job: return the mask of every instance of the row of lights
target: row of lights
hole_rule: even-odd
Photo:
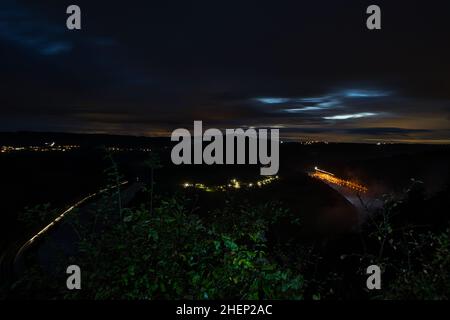
[[[366,193],[368,190],[368,188],[358,183],[351,181],[342,179],[337,177],[333,174],[319,169],[316,167],[314,172],[310,173],[309,175],[314,178],[333,184],[348,188],[361,193]]]
[[[225,185],[212,186],[208,186],[202,183],[192,183],[186,182],[181,185],[185,188],[193,188],[208,191],[206,192],[226,191],[231,189],[254,188],[262,187],[267,185],[280,178],[277,176],[272,176],[253,182],[247,182],[239,181],[236,179],[231,179],[229,183]]]
[[[57,145],[54,143],[46,143],[45,146],[23,146],[19,147],[15,146],[0,146],[0,153],[24,152],[48,152],[53,151],[51,152],[57,151],[62,152],[69,151],[77,149],[81,146],[77,145]],[[112,147],[108,147],[107,150],[113,152],[130,152],[134,151],[145,152],[149,152],[152,150],[149,148],[128,148]]]
[[[301,141],[300,144],[305,145],[321,144],[329,144],[329,142],[327,141],[312,140],[310,141]]]
[[[45,152],[56,151],[63,152],[68,151],[79,148],[79,146],[75,145],[58,145],[52,144],[54,145],[40,146],[27,146],[23,147],[7,146],[1,146],[0,149],[0,153],[25,152]]]

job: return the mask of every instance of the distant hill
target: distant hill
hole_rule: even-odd
[[[150,146],[165,145],[171,142],[169,137],[154,137],[132,136],[119,135],[97,134],[56,133],[54,132],[0,132],[0,145],[11,145],[15,146],[34,145],[43,145],[50,142],[55,142],[58,144],[72,144],[79,145],[83,147],[89,147],[103,145],[109,146],[110,145],[127,147],[140,146]]]

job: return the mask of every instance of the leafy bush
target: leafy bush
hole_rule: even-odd
[[[48,202],[47,204],[32,206],[34,207],[25,207],[23,211],[21,211],[18,217],[19,222],[28,230],[32,230],[42,226],[50,221],[55,217],[56,213],[55,209],[52,209],[50,204]]]
[[[98,299],[182,299],[219,299],[228,298],[251,299],[265,298],[269,299],[294,298],[302,298],[304,283],[303,277],[289,268],[281,266],[268,254],[266,234],[269,223],[258,216],[263,217],[262,211],[268,207],[255,208],[243,207],[240,214],[247,215],[238,220],[234,220],[227,214],[229,207],[224,208],[222,218],[206,223],[187,208],[188,201],[172,197],[161,202],[151,217],[146,209],[124,210],[124,220],[101,234],[86,234],[81,241],[81,254],[76,258],[76,262],[83,270],[83,290],[75,293],[69,293],[67,297]],[[287,212],[281,209],[271,208],[273,215],[282,215]],[[233,225],[232,221],[242,222],[239,226]],[[213,214],[218,217],[219,212]]]
[[[19,296],[47,298],[90,299],[340,299],[347,298],[398,299],[448,299],[450,295],[450,228],[443,226],[417,225],[407,219],[413,207],[420,213],[429,204],[422,191],[423,187],[420,182],[414,182],[402,197],[386,196],[383,208],[370,215],[370,221],[359,234],[342,236],[339,243],[324,241],[319,245],[307,245],[295,236],[302,228],[297,214],[293,214],[277,202],[253,205],[239,199],[228,198],[221,208],[200,216],[196,214],[196,203],[178,196],[157,198],[152,216],[144,205],[133,209],[121,209],[123,215],[117,214],[117,206],[111,201],[118,195],[114,193],[105,196],[97,202],[97,208],[93,218],[94,224],[80,224],[75,226],[79,237],[79,253],[63,263],[78,264],[82,271],[82,291],[69,291],[65,289],[65,271],[58,272],[59,276],[52,276],[33,266],[11,289]],[[382,290],[370,291],[365,290],[365,268],[373,263],[382,268]],[[355,239],[360,239],[364,245],[361,250],[355,249]]]
[[[384,206],[374,217],[370,224],[368,235],[370,250],[365,253],[363,265],[378,264],[383,270],[385,287],[375,298],[399,300],[409,300],[413,299],[424,300],[449,299],[450,295],[450,229],[435,228],[431,231],[433,225],[417,225],[408,221],[408,217],[414,208],[427,208],[427,203],[424,194],[423,182],[412,180],[412,184],[399,199],[393,196],[386,196]],[[420,214],[426,214],[422,210]]]

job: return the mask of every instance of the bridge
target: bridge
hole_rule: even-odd
[[[313,172],[309,173],[310,176],[330,184],[343,187],[357,192],[363,194],[368,192],[368,188],[365,186],[356,182],[340,178],[333,174],[333,173],[322,170],[317,167],[315,167]]]

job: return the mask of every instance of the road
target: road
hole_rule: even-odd
[[[88,208],[92,207],[96,202],[89,201],[94,199],[115,187],[110,188],[105,188],[89,195],[78,201],[65,210],[57,217],[22,245],[15,255],[13,265],[15,273],[21,273],[24,268],[24,256],[28,249],[35,245],[38,245],[38,254],[42,258],[42,252],[46,252],[49,258],[55,254],[52,249],[48,249],[49,244],[58,243],[58,247],[64,247],[70,251],[75,250],[77,237],[73,235],[75,232],[67,221],[76,217],[68,217],[77,208],[77,219],[86,222],[90,220],[87,216],[89,212]],[[144,185],[138,182],[130,183],[126,181],[121,183],[121,187],[128,186],[121,190],[122,203],[124,207]]]
[[[380,207],[383,205],[382,201],[374,197],[370,193],[367,187],[359,183],[339,178],[333,173],[315,167],[313,172],[310,172],[309,175],[314,178],[320,180],[328,185],[339,193],[345,198],[357,209],[360,214],[360,222],[364,221],[367,215],[370,211]]]

